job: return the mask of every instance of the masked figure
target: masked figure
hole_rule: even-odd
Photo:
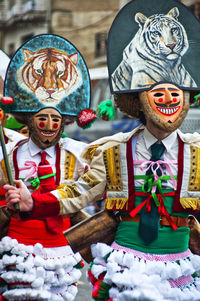
[[[39,35],[31,39],[16,52],[11,61],[6,76],[4,90],[4,96],[12,97],[15,101],[10,111],[20,124],[28,126],[30,139],[24,139],[17,143],[10,143],[7,147],[8,158],[14,179],[23,181],[29,192],[41,195],[45,201],[45,193],[69,184],[69,197],[77,196],[77,191],[73,188],[72,183],[83,174],[87,165],[80,162],[79,156],[86,144],[68,138],[62,138],[64,127],[73,122],[79,113],[84,109],[88,109],[90,104],[90,84],[87,67],[80,53],[70,42],[56,35]],[[62,232],[70,227],[70,216],[60,216],[45,218],[41,216],[31,219],[19,212],[13,212],[7,234],[1,241],[1,295],[2,300],[74,300],[77,293],[76,284],[81,275],[80,269],[82,265],[81,257],[79,253],[74,254]],[[1,157],[1,173],[0,178],[1,186],[7,182],[7,177],[4,162]],[[47,204],[46,211],[50,210]]]
[[[92,245],[93,261],[88,272],[89,279],[93,286],[92,297],[96,300],[118,301],[147,300],[156,301],[167,300],[200,300],[199,272],[200,268],[200,257],[189,250],[189,237],[188,214],[200,209],[199,153],[200,134],[183,134],[178,128],[185,118],[194,94],[198,94],[200,89],[199,64],[199,21],[178,1],[173,0],[167,1],[161,0],[145,1],[133,0],[123,7],[114,21],[109,34],[108,43],[108,61],[110,84],[117,107],[132,118],[138,118],[143,124],[129,133],[119,133],[113,136],[101,138],[88,146],[81,157],[91,166],[89,170],[74,183],[74,189],[80,191],[76,198],[70,199],[67,189],[58,189],[45,194],[45,202],[55,210],[50,213],[43,210],[44,204],[40,195],[28,194],[22,185],[14,191],[15,200],[11,188],[7,186],[9,193],[8,204],[19,202],[22,209],[29,212],[29,217],[37,216],[42,210],[44,217],[62,215],[71,210],[72,202],[74,211],[105,195],[105,210],[112,212],[118,216],[119,221],[114,240],[111,245],[102,242]],[[102,224],[102,232],[107,239],[108,228]],[[82,193],[79,187],[85,187],[87,191]],[[26,201],[23,194],[27,196]]]

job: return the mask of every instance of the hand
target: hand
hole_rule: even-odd
[[[25,184],[20,180],[14,180],[16,187],[8,184],[5,184],[3,187],[6,192],[6,200],[8,204],[8,208],[14,209],[13,208],[13,204],[18,203],[19,203],[20,211],[25,211],[27,212],[32,210],[33,208],[33,200],[31,196],[31,194]]]

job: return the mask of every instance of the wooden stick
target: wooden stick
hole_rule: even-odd
[[[13,186],[14,186],[14,183],[11,171],[10,165],[8,159],[7,151],[6,149],[4,136],[3,129],[1,122],[0,123],[0,140],[3,154],[5,165],[6,170],[9,184]],[[19,211],[19,204],[16,204],[14,205],[15,211]]]

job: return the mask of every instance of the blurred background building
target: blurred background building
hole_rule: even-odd
[[[112,98],[108,83],[108,76],[106,56],[106,48],[108,32],[113,21],[120,8],[131,0],[0,0],[0,47],[10,58],[18,48],[25,42],[33,36],[47,33],[57,34],[67,39],[75,45],[83,56],[89,69],[91,79],[92,95],[91,109],[96,109],[99,102]],[[114,121],[107,123],[101,121],[101,126],[97,122],[92,128],[87,130],[77,129],[77,124],[71,127],[66,129],[68,134],[73,138],[83,140],[87,142],[94,140],[102,136],[109,135],[119,131],[128,131],[137,125],[137,121],[128,119],[116,109],[116,116]],[[179,0],[184,4],[198,17],[200,16],[200,0]],[[193,131],[193,126],[190,122],[191,131]],[[200,125],[198,122],[198,127],[200,130]]]

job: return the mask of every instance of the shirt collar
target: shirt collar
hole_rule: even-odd
[[[168,153],[172,147],[173,147],[177,140],[177,131],[173,131],[169,136],[162,140],[162,142],[164,145]],[[158,139],[151,134],[145,126],[145,128],[143,134],[143,136],[145,143],[147,149],[150,150],[150,148],[154,143],[158,141]]]
[[[55,155],[55,146],[52,146],[48,148],[44,149],[44,150],[39,147],[30,139],[29,138],[28,146],[32,157],[36,155],[41,152],[45,151],[49,156],[53,158]]]

